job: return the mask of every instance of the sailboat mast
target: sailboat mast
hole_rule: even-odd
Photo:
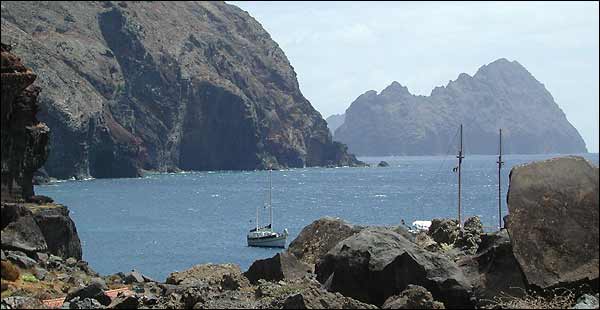
[[[462,159],[464,158],[463,153],[463,126],[461,123],[460,128],[460,146],[457,158],[458,158],[458,222],[459,228],[462,224],[461,207],[461,171]]]
[[[270,224],[271,230],[273,227],[273,220],[272,201],[272,169],[270,165],[269,170],[269,210]]]
[[[499,129],[499,154],[497,163],[498,165],[498,218],[499,222],[498,229],[502,229],[502,210],[501,189],[501,169],[503,164],[502,157],[502,129]]]

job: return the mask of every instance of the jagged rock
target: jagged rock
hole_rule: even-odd
[[[138,297],[134,295],[130,295],[126,296],[120,293],[110,304],[108,307],[110,309],[137,309],[139,305],[139,299]]]
[[[26,269],[32,268],[36,265],[36,261],[28,257],[25,253],[18,251],[7,251],[7,259],[14,262],[20,267]]]
[[[373,227],[365,229],[355,235],[340,242],[319,261],[316,266],[317,279],[331,290],[367,303],[382,305],[387,298],[407,288],[409,284],[421,285],[431,292],[436,300],[440,300],[449,307],[464,307],[472,304],[470,284],[456,264],[444,256],[426,251],[397,233],[390,229]]]
[[[257,283],[259,279],[263,279],[269,281],[289,280],[298,279],[303,277],[312,271],[312,268],[308,265],[300,261],[294,256],[286,252],[282,252],[277,254],[271,258],[259,260],[255,261],[244,274],[249,279],[251,283]]]
[[[55,201],[51,198],[46,196],[40,195],[34,195],[26,198],[26,202],[38,204],[42,205],[43,204],[47,204],[52,203]]]
[[[352,225],[338,218],[325,217],[315,221],[302,229],[298,236],[290,244],[287,251],[295,256],[300,260],[310,265],[315,264],[319,258],[323,256],[339,242],[359,232],[363,228],[358,226]]]
[[[3,250],[0,250],[1,255],[0,258],[1,260],[5,260],[6,258],[5,254]]]
[[[583,295],[577,299],[577,303],[570,309],[599,309],[600,305],[599,303],[598,294],[594,296],[587,294]]]
[[[137,271],[133,270],[124,275],[123,280],[124,284],[140,283],[144,283],[146,281],[145,280],[142,274]]]
[[[259,304],[259,308],[277,309],[377,309],[376,306],[364,303],[337,293],[328,292],[314,279],[303,278],[301,279],[278,283],[261,281],[259,288],[260,292],[257,295],[261,297]]]
[[[45,167],[50,176],[60,178],[93,176],[97,178],[139,176],[142,169],[161,170],[227,170],[264,168],[271,164],[275,167],[292,167],[361,164],[341,143],[333,142],[325,121],[300,91],[295,72],[284,53],[260,24],[245,11],[224,2],[142,2],[85,2],[75,5],[59,2],[48,2],[41,5],[25,2],[5,3],[2,9],[3,32],[20,33],[19,52],[32,67],[39,68],[41,73],[38,83],[45,90],[41,95],[43,110],[41,117],[52,129],[51,143],[53,150]],[[38,27],[43,27],[46,40],[37,40]],[[64,15],[73,16],[72,21],[64,21]]]
[[[459,237],[456,241],[455,245],[468,254],[475,254],[481,242],[481,236],[483,233],[483,225],[480,220],[479,217],[475,216],[467,219],[459,233]]]
[[[460,233],[460,229],[456,220],[450,219],[433,219],[429,228],[428,233],[437,243],[444,243],[449,245],[454,244],[459,237]]]
[[[445,309],[444,304],[434,300],[433,297],[429,291],[422,287],[417,285],[408,285],[408,287],[397,296],[392,296],[387,299],[381,309]]]
[[[381,167],[389,167],[389,163],[386,162],[386,161],[382,161],[376,166]]]
[[[497,154],[498,128],[504,128],[503,135],[509,143],[502,149],[506,153],[526,154],[547,153],[587,153],[585,142],[563,113],[543,84],[539,82],[518,62],[499,59],[489,64],[481,67],[473,77],[462,72],[455,81],[450,81],[447,86],[436,87],[429,96],[417,96],[410,93],[406,87],[394,82],[378,94],[373,89],[359,96],[346,111],[344,123],[335,131],[334,140],[347,144],[351,152],[364,156],[417,155],[432,155],[447,154],[449,141],[455,137],[460,123],[465,124],[464,139],[469,142],[469,152],[473,154]]]
[[[76,297],[72,299],[63,303],[63,305],[60,309],[104,309],[103,305],[97,300],[92,298],[85,298],[81,299],[80,297]]]
[[[91,283],[87,286],[70,291],[65,298],[65,302],[69,302],[72,304],[77,301],[73,299],[78,298],[83,301],[88,298],[96,300],[102,305],[106,306],[110,304],[111,300],[109,296],[105,294],[103,286],[101,282],[97,281],[91,281]]]
[[[522,297],[527,288],[519,265],[513,254],[511,242],[507,232],[504,228],[502,231],[482,235],[481,242],[478,251],[475,255],[469,255],[460,259],[457,263],[469,280],[474,288],[474,293],[478,300],[478,307],[486,306],[495,297],[504,294],[516,297]]]
[[[248,280],[243,275],[238,265],[232,264],[201,264],[184,271],[171,273],[166,280],[166,284],[181,285],[196,285],[200,284],[209,285],[217,285],[225,288],[249,286]]]
[[[32,181],[34,172],[43,165],[48,154],[49,128],[44,124],[39,122],[36,117],[38,110],[37,99],[40,89],[31,85],[36,79],[36,75],[29,69],[25,67],[19,58],[11,53],[11,47],[2,43],[0,49],[1,66],[0,70],[1,82],[1,112],[0,119],[1,127],[0,131],[1,139],[1,193],[0,197],[2,202],[21,201],[26,198],[34,195]],[[4,12],[1,19],[4,20]]]
[[[1,303],[1,308],[4,309],[43,309],[44,307],[40,300],[32,297],[16,296],[12,296],[10,297],[2,298]]]
[[[536,162],[515,167],[511,170],[508,196],[507,200],[509,212],[507,227],[510,237],[514,254],[522,270],[528,284],[542,288],[546,288],[584,281],[598,282],[599,271],[599,169],[583,158],[570,156]]]

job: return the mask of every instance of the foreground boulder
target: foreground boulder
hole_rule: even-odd
[[[524,274],[528,284],[541,288],[548,288],[571,283],[593,281],[597,284],[599,273],[599,170],[582,157],[570,156],[542,161],[515,167],[511,170],[508,197],[509,214],[507,223],[514,254]]]
[[[104,306],[108,306],[111,302],[111,298],[105,294],[104,290],[108,287],[100,281],[92,281],[89,285],[72,291],[65,297],[65,302],[69,302],[75,304],[78,300],[83,301],[86,299],[93,299],[97,301]]]
[[[268,281],[274,281],[300,279],[312,271],[310,266],[300,261],[294,256],[286,252],[282,252],[275,255],[274,257],[255,261],[244,274],[253,284],[257,283],[260,278]]]
[[[391,229],[375,227],[364,229],[359,233],[342,241],[331,250],[317,263],[316,268],[317,279],[325,285],[328,289],[370,304],[382,305],[388,297],[401,293],[410,284],[420,285],[430,291],[436,300],[442,301],[449,308],[472,306],[471,293],[471,286],[457,265],[444,256],[424,250]]]
[[[363,227],[352,225],[338,218],[324,217],[303,228],[297,238],[291,242],[287,251],[292,254],[300,260],[311,265],[316,263],[318,259],[324,255],[338,243],[343,240],[361,231]]]
[[[69,216],[69,211],[65,206],[53,204],[40,206],[26,205],[10,203],[2,203],[1,207],[2,221],[2,232],[1,236],[2,248],[7,249],[12,249],[28,253],[43,252],[47,251],[52,254],[63,257],[72,257],[78,260],[82,259],[82,252],[80,240],[74,223]]]
[[[482,235],[478,252],[474,255],[468,255],[459,259],[457,263],[471,283],[474,289],[474,294],[478,301],[478,306],[486,306],[494,297],[503,294],[509,296],[522,297],[526,287],[520,267],[513,254],[510,239],[506,230],[501,231]]]

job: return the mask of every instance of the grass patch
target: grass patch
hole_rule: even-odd
[[[524,291],[524,295],[521,297],[516,297],[502,292],[491,300],[486,300],[490,303],[483,308],[488,309],[564,309],[568,309],[576,303],[575,294],[574,292],[568,289],[560,288],[562,289],[556,289],[545,294],[539,294],[532,291]]]
[[[30,274],[23,274],[21,277],[22,281],[26,282],[35,283],[39,282],[39,281],[34,275]]]

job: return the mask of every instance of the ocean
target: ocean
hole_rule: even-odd
[[[184,270],[196,264],[209,263],[236,263],[245,271],[254,260],[271,257],[282,249],[251,248],[246,246],[246,232],[255,226],[256,208],[260,208],[261,224],[268,222],[268,211],[264,208],[268,193],[267,171],[214,171],[165,174],[150,174],[142,178],[116,179],[97,179],[82,181],[60,181],[35,187],[36,193],[53,197],[56,202],[68,206],[82,242],[84,257],[96,271],[104,275],[135,269],[157,280],[163,281],[171,272]],[[457,218],[457,175],[451,169],[457,165],[454,157],[429,156],[407,157],[369,157],[360,159],[373,165],[365,168],[307,168],[272,171],[274,228],[279,231],[285,228],[289,230],[288,244],[296,237],[303,227],[324,216],[339,217],[353,224],[372,225],[399,225],[402,220],[409,225],[416,219]],[[497,156],[467,155],[462,166],[462,196],[463,218],[478,215],[488,230],[494,230],[498,226]],[[506,196],[510,168],[516,165],[560,155],[504,155],[505,165],[502,170],[502,211],[506,215]],[[582,154],[586,158],[598,166],[599,154]],[[384,159],[391,165],[382,169],[375,165]]]

